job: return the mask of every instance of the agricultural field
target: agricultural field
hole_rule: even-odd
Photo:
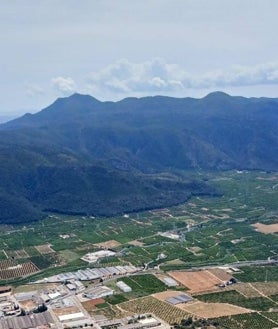
[[[161,301],[166,301],[168,298],[175,297],[181,294],[181,292],[179,291],[172,290],[168,290],[163,292],[153,294],[152,296],[157,299]]]
[[[3,280],[7,280],[16,278],[20,277],[24,277],[37,272],[39,271],[38,267],[31,262],[27,262],[21,263],[19,264],[14,261],[10,260],[0,261],[0,279]]]
[[[233,305],[226,303],[206,303],[198,301],[195,302],[186,304],[180,304],[178,307],[200,318],[212,319],[217,317],[230,316],[239,314],[250,313],[250,310],[249,310],[245,308]]]
[[[116,305],[117,304],[122,303],[128,300],[128,299],[121,294],[116,294],[105,298],[105,300],[108,304],[112,305]]]
[[[269,236],[256,231],[252,225],[258,222],[268,224],[274,224],[275,218],[277,190],[271,189],[275,181],[267,180],[269,174],[257,173],[244,173],[228,172],[221,174],[206,174],[205,178],[223,193],[222,197],[209,198],[193,197],[188,203],[167,209],[145,212],[112,218],[97,218],[72,216],[50,215],[47,219],[23,228],[18,227],[4,227],[0,240],[3,250],[9,250],[7,257],[15,257],[11,252],[22,249],[22,241],[26,241],[24,249],[28,255],[35,256],[35,247],[49,245],[58,253],[70,250],[80,257],[86,252],[93,251],[99,248],[112,247],[122,251],[121,260],[139,265],[152,262],[152,265],[160,265],[162,269],[168,270],[172,268],[171,261],[177,260],[181,261],[181,266],[177,265],[177,269],[184,267],[199,266],[216,263],[228,263],[247,260],[265,259],[276,256],[277,250],[277,235]],[[181,235],[180,242],[159,235],[158,233],[173,230]],[[166,255],[165,260],[157,257],[162,253]]]
[[[91,312],[93,312],[96,308],[98,304],[102,304],[105,303],[105,300],[101,298],[97,298],[97,299],[85,301],[86,302],[82,302],[82,306],[84,307],[86,311]]]
[[[135,314],[146,313],[150,312],[154,314],[158,317],[170,324],[178,323],[189,316],[189,313],[165,302],[159,300],[153,297],[149,296],[150,297],[145,297],[119,304],[122,309],[126,310]]]
[[[225,291],[221,292],[206,294],[195,296],[198,300],[209,303],[226,303],[242,307],[250,310],[257,311],[267,311],[278,306],[278,303],[271,299],[267,297],[253,297],[249,298],[242,295],[236,291]]]
[[[172,278],[188,288],[191,294],[204,292],[212,290],[219,289],[218,286],[220,284],[231,279],[231,275],[227,274],[224,270],[219,269],[215,270],[209,270],[189,271],[185,271],[167,272]]]
[[[56,252],[51,248],[51,245],[47,244],[43,244],[45,245],[41,245],[35,246],[35,247],[41,255],[49,254],[54,253]]]
[[[4,252],[7,258],[10,259],[19,259],[26,258],[30,257],[28,253],[27,253],[25,249],[20,249],[18,250],[4,250]]]
[[[278,266],[273,266],[267,265],[269,266],[255,266],[241,267],[241,273],[237,273],[233,275],[242,282],[261,282],[274,281],[278,281]]]
[[[150,274],[145,274],[147,275],[134,275],[127,277],[125,277],[118,280],[122,281],[132,288],[132,292],[127,294],[130,296],[136,297],[140,297],[149,295],[153,294],[157,292],[166,291],[167,287],[161,280],[157,279],[154,275]]]
[[[97,248],[106,249],[110,249],[108,248],[112,249],[120,246],[122,244],[115,240],[109,240],[107,241],[103,241],[105,242],[98,243],[93,246],[96,246]]]
[[[249,298],[256,297],[260,297],[263,295],[269,296],[278,294],[278,281],[272,281],[270,282],[256,282],[250,283],[252,282],[244,283],[238,283],[235,285],[230,286],[225,289],[226,290],[234,290],[246,297]]]
[[[270,320],[263,315],[256,313],[252,313],[248,314],[242,314],[226,317],[224,317],[216,318],[215,321],[220,324],[221,327],[229,329],[240,329],[238,328],[245,329],[272,329],[276,327],[277,327],[277,323],[274,322]]]
[[[15,273],[0,268],[0,283],[18,285],[63,272],[72,271],[88,267],[98,267],[131,264],[144,267],[147,274],[119,278],[133,288],[131,293],[117,293],[97,305],[87,304],[91,311],[114,316],[121,314],[127,315],[140,310],[149,312],[157,306],[159,314],[163,313],[171,323],[183,318],[190,314],[196,317],[200,316],[217,317],[223,322],[231,321],[231,329],[241,316],[234,314],[241,309],[256,314],[258,321],[269,315],[273,321],[276,315],[270,309],[277,309],[278,295],[278,265],[256,266],[251,263],[244,267],[245,262],[278,259],[278,235],[275,230],[278,224],[278,189],[272,187],[277,185],[278,175],[273,173],[232,171],[220,173],[187,173],[191,176],[197,176],[215,187],[219,193],[218,197],[193,196],[188,202],[173,207],[123,215],[111,218],[97,218],[86,216],[67,216],[59,214],[48,214],[46,219],[23,226],[0,226],[0,266],[7,263],[22,268],[28,265],[30,269]],[[165,275],[169,272],[182,285],[200,301],[195,302],[195,308],[190,304],[186,305],[186,311],[165,302],[162,297],[157,297],[180,288],[169,288],[154,275]],[[80,259],[85,253],[97,251],[104,248],[111,248],[117,252],[116,256],[104,258],[97,263],[89,265]],[[221,290],[216,285],[228,281],[231,276],[235,277],[239,283]],[[226,268],[238,266],[240,272],[228,273],[216,267],[225,265]],[[249,314],[242,314],[246,323],[251,324]],[[175,321],[167,313],[170,308],[177,317]],[[214,288],[218,293],[200,295]],[[179,236],[177,240],[169,238],[172,233]],[[118,278],[106,285],[114,286]],[[223,305],[223,313],[216,305]],[[159,235],[166,232],[169,237]],[[141,306],[143,300],[146,306]],[[17,275],[25,277],[20,279]]]

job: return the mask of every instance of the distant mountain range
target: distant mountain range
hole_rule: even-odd
[[[118,102],[101,102],[91,96],[76,94],[66,98],[59,98],[50,106],[35,114],[28,114],[0,126],[0,221],[9,223],[35,220],[43,217],[45,211],[49,211],[72,214],[100,215],[107,216],[140,210],[168,206],[185,201],[193,194],[216,194],[215,190],[202,181],[193,180],[182,174],[186,170],[203,170],[256,169],[274,171],[278,169],[278,99],[233,97],[217,91],[201,99],[186,98],[180,99],[160,96],[139,98],[127,98]]]

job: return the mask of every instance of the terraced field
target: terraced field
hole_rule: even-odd
[[[39,270],[32,262],[16,263],[17,262],[11,260],[7,260],[5,261],[1,261],[0,264],[0,279],[5,280],[13,279],[15,278],[28,276],[29,275],[38,272]]]
[[[165,302],[157,300],[156,298],[150,296],[141,298],[131,301],[123,303],[119,305],[122,309],[132,312],[136,314],[145,313],[149,312],[154,314],[158,317],[170,324],[181,321],[189,316],[189,313]]]

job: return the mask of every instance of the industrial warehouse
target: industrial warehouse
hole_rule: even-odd
[[[62,282],[72,280],[88,281],[92,280],[103,279],[111,278],[111,277],[119,275],[119,276],[124,275],[132,274],[138,272],[142,270],[142,268],[137,267],[130,265],[124,266],[107,267],[99,268],[88,268],[83,270],[79,270],[74,272],[68,272],[49,277],[42,280],[36,281],[37,283],[48,282]]]

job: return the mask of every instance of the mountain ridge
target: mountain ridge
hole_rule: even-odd
[[[187,170],[228,170],[237,169],[260,170],[278,170],[278,100],[269,98],[247,98],[216,92],[199,99],[193,98],[175,98],[164,96],[154,96],[139,98],[128,98],[115,102],[102,102],[89,95],[74,94],[69,97],[57,99],[54,103],[35,114],[29,114],[0,125],[0,210],[4,207],[14,209],[16,199],[32,220],[43,216],[43,211],[51,211],[100,215],[113,215],[124,212],[167,206],[185,201],[193,194],[207,194],[212,195],[218,193],[204,182],[189,179],[180,173]],[[26,216],[19,218],[17,209],[13,218],[12,211],[5,216],[0,216],[1,222],[24,221]],[[165,179],[165,174],[170,174],[172,178],[171,182]]]

